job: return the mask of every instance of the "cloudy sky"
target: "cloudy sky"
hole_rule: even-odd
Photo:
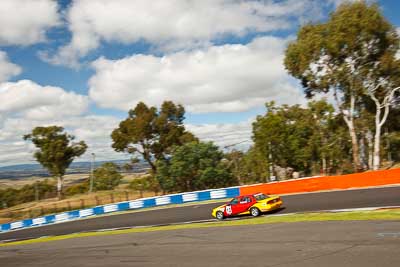
[[[110,149],[110,133],[126,115],[139,101],[158,106],[165,100],[171,100],[184,105],[187,111],[185,125],[203,140],[211,140],[222,147],[239,143],[242,148],[250,145],[251,123],[257,115],[263,114],[265,102],[274,100],[278,103],[292,104],[305,102],[299,83],[287,75],[282,64],[284,50],[288,42],[293,39],[300,25],[309,22],[324,21],[342,0],[319,1],[315,0],[250,0],[246,1],[232,0],[152,0],[151,4],[144,0],[0,0],[0,166],[34,162],[31,155],[35,148],[21,138],[34,127],[41,125],[59,125],[89,145],[88,152],[79,160],[87,160],[93,151],[99,160],[121,159],[128,157]],[[400,27],[400,5],[397,0],[378,1],[386,17],[396,26]]]

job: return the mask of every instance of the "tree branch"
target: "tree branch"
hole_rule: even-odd
[[[384,103],[385,107],[384,105],[385,111],[384,109],[384,114],[381,121],[379,122],[379,126],[382,126],[385,122],[388,116],[390,107],[390,103],[393,98],[396,91],[399,90],[400,90],[400,87],[396,87],[398,88],[394,88],[387,97],[385,97]]]

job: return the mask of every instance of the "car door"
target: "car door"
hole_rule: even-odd
[[[253,204],[252,199],[248,196],[244,196],[239,199],[239,202],[237,210],[238,210],[238,213],[242,213],[248,211],[248,210]]]
[[[238,198],[234,198],[226,205],[225,209],[224,216],[231,216],[237,214],[238,214],[239,206],[239,200]]]

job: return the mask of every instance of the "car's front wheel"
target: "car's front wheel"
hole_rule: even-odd
[[[250,212],[253,217],[256,217],[260,215],[260,210],[258,208],[254,207],[250,209]]]
[[[223,220],[224,218],[223,212],[221,211],[217,211],[216,214],[216,218],[219,220]]]

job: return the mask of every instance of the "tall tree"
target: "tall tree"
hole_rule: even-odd
[[[271,159],[267,159],[274,164],[284,168],[291,167],[298,171],[310,172],[311,152],[308,148],[308,140],[312,133],[312,128],[310,124],[311,119],[309,110],[301,108],[299,105],[289,106],[285,105],[278,107],[273,103],[266,103],[267,113],[263,116],[258,116],[256,120],[253,124],[253,139],[257,148],[261,150],[266,155],[272,155]]]
[[[380,153],[382,128],[388,118],[390,107],[396,103],[396,98],[400,99],[400,74],[400,60],[397,59],[396,54],[400,46],[400,41],[397,37],[397,45],[392,46],[396,49],[388,49],[381,58],[373,64],[370,64],[366,70],[366,78],[363,83],[366,91],[365,93],[372,99],[375,105],[375,132],[374,139],[373,162],[373,170],[378,170],[380,166]]]
[[[230,186],[236,184],[236,180],[229,171],[229,167],[221,161],[224,157],[223,153],[214,145],[210,141],[209,143],[197,142],[190,142],[176,149],[169,160],[158,161],[159,171],[156,177],[159,181],[160,185],[163,190],[168,192],[179,191],[191,191],[212,188],[217,188],[225,186]]]
[[[112,147],[118,152],[125,152],[133,154],[139,153],[147,163],[151,166],[153,173],[156,173],[157,168],[155,162],[157,160],[165,159],[167,155],[172,153],[174,147],[189,142],[197,140],[195,136],[186,130],[183,124],[185,111],[182,105],[176,105],[170,101],[165,101],[162,105],[160,111],[155,107],[149,107],[142,102],[138,103],[136,107],[128,112],[128,118],[122,121],[117,128],[113,131],[111,135],[113,142]]]
[[[24,136],[24,140],[31,140],[38,149],[34,154],[35,159],[45,168],[47,169],[52,176],[57,178],[57,190],[58,198],[62,199],[63,179],[66,170],[73,161],[76,158],[85,153],[87,146],[84,141],[74,142],[74,136],[65,133],[63,127],[55,126],[49,126],[47,127],[37,127],[33,129],[31,133]]]
[[[389,112],[390,101],[398,87],[396,78],[398,60],[394,57],[399,48],[399,39],[393,26],[385,20],[376,4],[368,5],[364,0],[351,3],[344,3],[331,15],[329,21],[325,23],[304,26],[298,33],[297,39],[288,46],[285,59],[285,66],[291,75],[301,80],[307,96],[312,97],[315,93],[332,91],[341,114],[348,128],[352,143],[353,162],[356,172],[362,169],[360,159],[357,132],[355,121],[360,115],[360,103],[364,94],[370,96],[376,104],[376,114],[374,154],[374,169],[379,166],[378,153],[379,155],[380,130]],[[380,95],[380,101],[374,100],[377,95]],[[374,94],[379,89],[380,93]],[[383,108],[384,114],[380,114]],[[380,79],[384,77],[384,82]]]
[[[284,105],[279,107],[272,103],[266,103],[267,113],[263,116],[258,116],[256,121],[253,124],[253,138],[255,145],[255,151],[260,151],[265,161],[272,165],[284,168],[292,168],[298,172],[303,172],[307,174],[320,173],[320,170],[325,173],[331,173],[333,168],[337,168],[338,161],[343,158],[343,143],[346,141],[342,133],[342,127],[337,121],[334,115],[333,107],[324,100],[310,102],[306,108],[296,105],[292,106]]]

